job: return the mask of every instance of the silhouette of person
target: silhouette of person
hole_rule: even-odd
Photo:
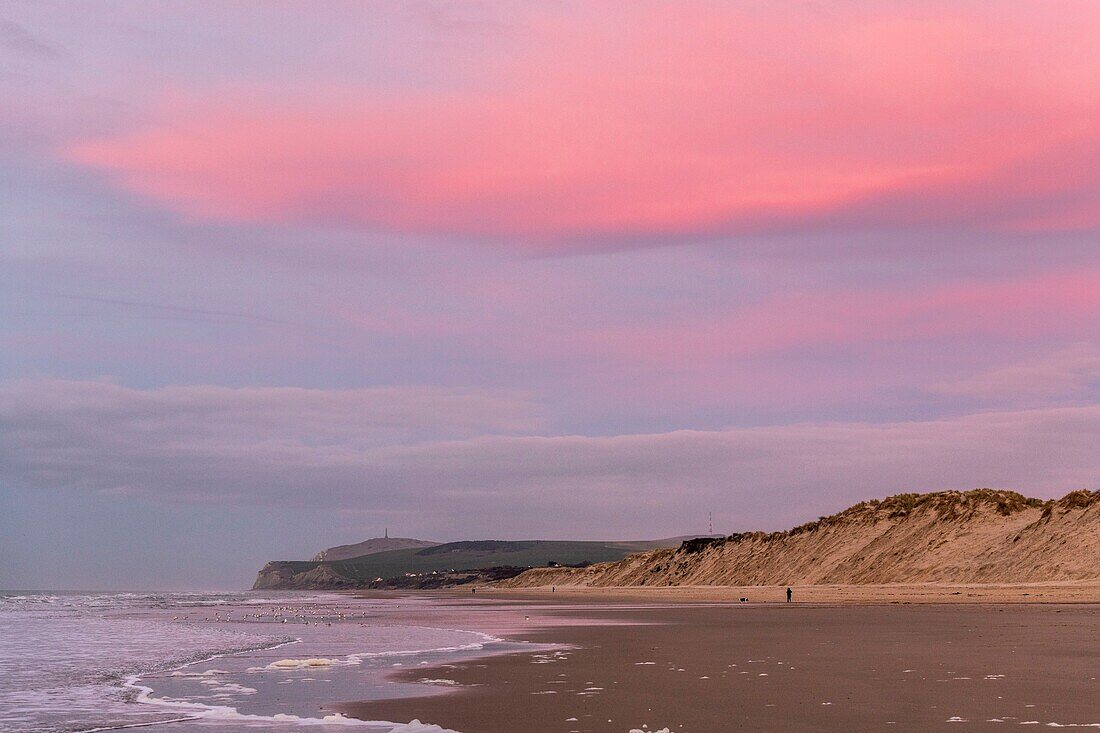
[[[792,590],[789,586],[786,590],[786,600],[787,604],[792,602],[792,598],[793,592]]]

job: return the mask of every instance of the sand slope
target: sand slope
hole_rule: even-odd
[[[638,553],[620,561],[583,568],[538,568],[501,583],[503,587],[573,586],[784,585],[923,583],[1031,583],[1100,579],[1100,492],[1075,491],[1056,501],[1030,499],[1011,491],[980,490],[898,495],[879,501],[863,502],[844,511],[785,532],[737,534],[714,540],[690,540],[677,548]]]

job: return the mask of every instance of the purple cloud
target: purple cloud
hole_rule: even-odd
[[[64,58],[64,54],[52,45],[35,37],[22,26],[11,21],[0,19],[0,47],[16,54],[38,59],[53,60]]]
[[[991,486],[1015,488],[1031,495],[1050,496],[1091,484],[1100,469],[1100,406],[980,413],[949,419],[880,423],[808,423],[768,427],[600,436],[538,434],[528,412],[531,405],[501,397],[416,391],[230,390],[197,386],[138,390],[100,382],[12,382],[0,389],[0,424],[6,437],[0,467],[0,480],[43,491],[61,487],[168,501],[271,506],[315,506],[380,515],[416,513],[438,530],[462,516],[462,534],[481,534],[510,525],[512,534],[620,535],[639,523],[657,527],[681,526],[700,511],[713,510],[731,530],[788,524],[860,499],[898,492]],[[418,426],[449,423],[461,437],[425,437]],[[501,434],[523,427],[525,434]]]
[[[994,368],[969,377],[938,383],[929,388],[931,392],[952,397],[964,397],[996,402],[1044,403],[1093,397],[1100,384],[1100,348],[1090,343],[1080,343],[1058,351],[1014,364]]]

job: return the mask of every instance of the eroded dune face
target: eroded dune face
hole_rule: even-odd
[[[598,564],[585,569],[537,568],[500,584],[505,587],[574,586],[774,585],[923,583],[1026,583],[1100,579],[1100,492],[1075,491],[1056,501],[1032,500],[1014,492],[981,489],[972,491],[898,495],[881,501],[862,502],[840,513],[784,532],[735,534],[718,540],[692,540],[677,548],[636,554],[618,562]]]

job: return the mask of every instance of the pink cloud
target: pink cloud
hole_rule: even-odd
[[[511,17],[520,35],[505,59],[477,64],[468,46],[433,58],[443,79],[449,65],[462,64],[474,78],[463,83],[393,90],[321,78],[306,92],[261,79],[240,80],[231,87],[166,91],[154,115],[163,123],[73,145],[63,151],[71,160],[103,171],[124,188],[192,218],[257,222],[323,223],[394,231],[500,237],[535,244],[581,238],[625,238],[674,234],[784,231],[806,227],[948,225],[1017,230],[1081,229],[1100,225],[1100,94],[1100,53],[1093,40],[1100,32],[1100,6],[1072,0],[1058,5],[1010,1],[991,8],[931,2],[918,7],[857,3],[834,9],[749,7],[715,3],[691,7],[630,3],[578,11],[527,7]]]
[[[518,334],[501,345],[510,358],[559,367],[576,378],[579,388],[596,392],[596,399],[634,398],[678,404],[785,406],[800,409],[813,405],[870,401],[882,390],[945,381],[963,370],[972,373],[1003,345],[1013,343],[1100,340],[1100,271],[1054,271],[1016,279],[960,281],[924,287],[817,290],[773,294],[754,304],[697,317],[682,315],[647,323],[605,323],[567,331],[545,330],[537,334]]]
[[[354,297],[330,307],[339,322],[372,334],[408,338],[460,351],[471,346],[499,374],[528,379],[583,397],[584,404],[608,410],[632,409],[664,414],[669,410],[728,409],[732,406],[799,411],[825,405],[880,405],[885,395],[927,401],[928,385],[948,384],[1077,341],[1100,342],[1100,268],[1053,269],[1011,277],[973,277],[885,286],[880,283],[844,287],[807,284],[785,290],[770,287],[756,296],[733,289],[706,299],[664,299],[653,283],[632,282],[633,294],[602,285],[599,278],[567,281],[541,266],[533,271],[509,268],[448,276],[432,281],[431,288],[448,292],[435,311],[425,312],[423,302],[364,302]],[[948,390],[936,388],[933,393],[948,398]],[[682,253],[642,253],[672,257]]]
[[[1027,278],[996,281],[965,281],[938,285],[925,289],[880,289],[813,291],[773,295],[758,304],[734,310],[721,317],[634,326],[592,329],[567,335],[571,353],[598,353],[632,359],[683,360],[697,365],[728,357],[748,357],[814,347],[844,347],[875,342],[893,343],[957,337],[1025,338],[1071,336],[1093,331],[1100,316],[1100,271],[1050,272]]]

